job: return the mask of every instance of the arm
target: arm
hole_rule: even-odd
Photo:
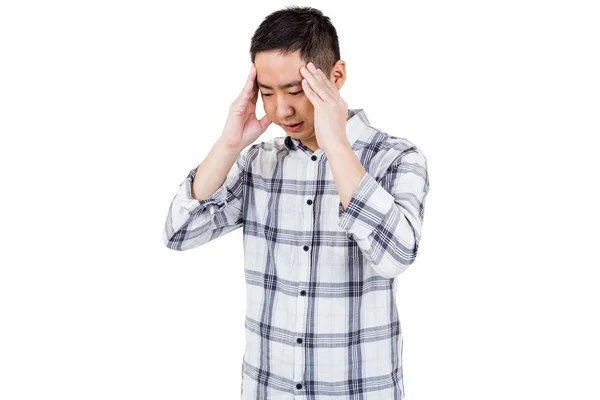
[[[240,151],[225,144],[222,140],[218,140],[213,146],[210,152],[196,170],[192,188],[192,198],[199,200],[204,200],[209,198],[223,184],[232,168],[234,163],[242,151]]]
[[[192,249],[235,230],[243,225],[243,198],[247,159],[251,150],[259,145],[253,145],[248,148],[258,137],[262,135],[271,123],[266,114],[259,121],[256,116],[256,104],[258,96],[258,87],[256,81],[256,67],[252,64],[244,87],[239,95],[231,104],[223,132],[205,159],[196,169],[192,170],[181,184],[169,208],[163,232],[163,241],[168,248],[176,250]],[[256,155],[256,151],[250,154]]]
[[[429,190],[429,180],[426,158],[420,149],[414,146],[401,154],[389,167],[378,183],[371,174],[365,173],[360,180],[346,208],[340,202],[339,215],[339,226],[352,235],[365,257],[369,265],[380,275],[387,278],[393,278],[406,270],[416,259],[421,235],[426,197]]]
[[[198,167],[191,170],[186,178],[180,185],[170,205],[163,231],[163,241],[168,248],[181,251],[195,248],[235,230],[242,226],[243,216],[243,195],[245,180],[244,174],[248,153],[252,146],[242,151],[232,149],[218,140],[205,159]]]

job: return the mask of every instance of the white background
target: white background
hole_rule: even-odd
[[[242,88],[250,66],[250,36],[267,14],[292,3],[264,2],[120,1],[5,1],[0,7],[1,256],[0,285],[0,399],[238,399],[243,350],[245,299],[241,229],[189,252],[167,250],[161,236],[170,200],[189,171],[200,163],[221,132],[229,105]],[[399,277],[398,303],[404,339],[404,375],[407,400],[452,399],[600,399],[599,236],[597,143],[600,105],[599,14],[592,1],[512,1],[396,2],[349,2],[318,1],[293,3],[321,8],[337,28],[348,77],[341,93],[351,108],[364,108],[373,126],[416,143],[428,158],[431,189],[427,199],[420,253],[415,263]],[[285,134],[273,124],[260,140]]]

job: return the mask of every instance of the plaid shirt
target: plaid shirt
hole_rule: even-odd
[[[286,136],[251,145],[241,152],[222,186],[210,198],[199,201],[190,196],[196,167],[192,169],[181,184],[169,208],[163,234],[165,245],[174,250],[192,249],[242,227],[247,304],[245,323],[246,345],[241,367],[241,398],[255,400],[270,399],[367,399],[404,400],[402,361],[402,333],[396,304],[397,276],[415,261],[422,230],[425,200],[429,187],[426,158],[417,146],[405,139],[391,136],[371,126],[363,109],[350,109],[346,129],[348,141],[367,172],[359,183],[346,210],[342,206],[326,154],[320,148],[313,152],[297,139]]]

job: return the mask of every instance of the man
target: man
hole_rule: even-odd
[[[408,140],[388,135],[371,126],[363,109],[349,109],[339,92],[346,80],[345,63],[340,58],[337,34],[329,18],[313,8],[289,7],[267,16],[252,37],[250,54],[253,63],[245,87],[230,108],[224,131],[202,163],[188,173],[171,203],[164,230],[165,246],[178,251],[195,248],[242,227],[248,305],[245,323],[246,345],[242,365],[241,399],[403,399],[402,338],[396,305],[397,277],[415,260],[421,235],[425,201],[429,188],[426,159],[422,151]],[[252,145],[272,122],[284,129],[286,135]],[[258,121],[255,109],[259,90],[266,115]]]

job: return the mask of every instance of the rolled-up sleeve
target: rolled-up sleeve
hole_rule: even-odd
[[[406,270],[416,258],[421,237],[426,197],[429,191],[429,178],[426,158],[421,150],[416,146],[410,151],[405,151],[393,162],[379,181],[367,172],[358,185],[346,209],[339,205],[339,226],[347,231],[354,238],[370,266],[380,275],[387,278],[393,278]]]
[[[235,230],[242,226],[243,220],[243,195],[245,183],[245,173],[248,154],[252,146],[242,151],[236,160],[222,185],[207,199],[199,200],[192,198],[192,189],[197,167],[193,168],[179,186],[175,195],[169,207],[162,235],[164,243],[168,248],[181,251],[195,248]]]

